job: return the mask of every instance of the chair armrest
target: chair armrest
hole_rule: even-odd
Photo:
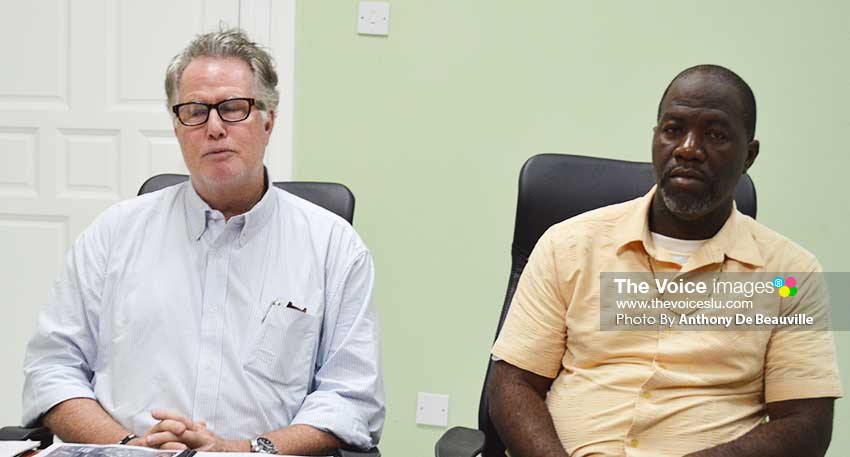
[[[474,457],[478,455],[484,447],[485,439],[484,433],[480,430],[463,427],[453,427],[444,433],[435,445],[435,457]]]
[[[46,428],[41,427],[37,428],[28,428],[17,426],[8,426],[0,428],[0,441],[25,441],[27,440],[40,441],[39,449],[44,449],[53,443],[53,434]]]
[[[373,448],[367,451],[355,451],[339,449],[334,455],[336,457],[382,457],[378,448]]]

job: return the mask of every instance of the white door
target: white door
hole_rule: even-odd
[[[291,138],[294,25],[294,0],[34,0],[0,0],[0,211],[0,426],[20,423],[23,351],[35,327],[36,317],[74,239],[103,209],[119,200],[134,196],[145,178],[160,172],[186,172],[164,102],[163,76],[167,63],[195,34],[215,29],[220,22],[244,28],[254,40],[268,46],[277,60],[281,94],[280,116],[266,157],[273,178],[283,181],[291,176]]]

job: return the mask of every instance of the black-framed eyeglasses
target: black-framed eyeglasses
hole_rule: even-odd
[[[173,105],[172,110],[179,121],[186,126],[197,126],[208,122],[210,111],[214,109],[218,112],[219,117],[226,122],[239,122],[248,118],[251,112],[252,106],[255,106],[255,99],[251,98],[233,98],[213,104],[209,104],[197,102],[190,102]]]

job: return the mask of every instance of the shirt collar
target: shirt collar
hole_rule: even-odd
[[[764,266],[764,261],[747,223],[748,217],[740,213],[733,201],[733,209],[728,219],[717,233],[696,253],[701,259],[696,259],[698,264],[721,263],[727,257],[755,266]],[[657,258],[654,244],[651,239],[651,235],[649,227],[649,213],[654,195],[657,190],[657,186],[653,186],[648,193],[634,201],[634,205],[631,210],[627,210],[619,224],[618,237],[616,243],[618,255],[628,247],[634,244],[641,244],[644,251]]]
[[[242,215],[245,219],[244,224],[239,240],[240,246],[243,246],[260,231],[264,228],[266,224],[270,221],[273,215],[277,210],[277,206],[276,189],[266,169],[266,180],[268,187],[260,201],[250,210]]]
[[[231,221],[244,221],[239,238],[240,246],[243,246],[264,227],[276,210],[277,201],[273,184],[267,170],[263,170],[268,187],[260,200],[248,212],[232,217]],[[209,214],[214,211],[199,195],[190,180],[185,186],[185,203],[188,233],[191,240],[196,241],[200,240],[207,228]]]
[[[207,212],[212,210],[210,206],[198,195],[190,179],[185,185],[185,190],[184,195],[188,233],[191,240],[198,241],[206,230],[207,224]]]

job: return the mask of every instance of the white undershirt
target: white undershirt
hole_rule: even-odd
[[[651,231],[651,237],[654,244],[668,252],[674,260],[681,265],[685,265],[692,254],[705,244],[709,240],[687,240],[668,237]]]

